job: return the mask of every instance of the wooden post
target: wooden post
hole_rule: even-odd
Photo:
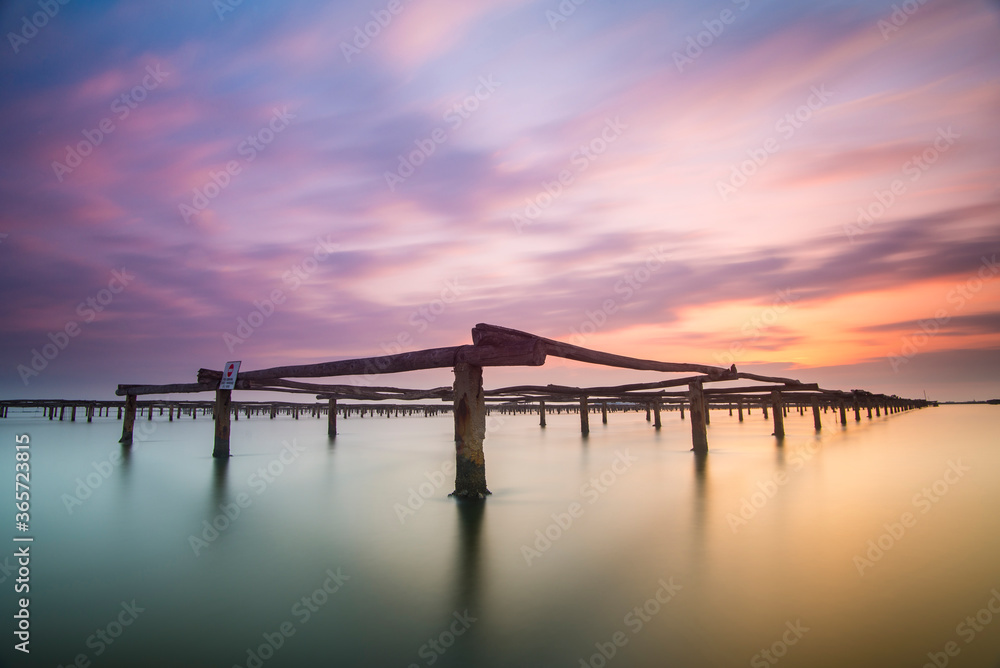
[[[744,419],[742,398],[737,400],[738,414],[738,421],[743,423]]]
[[[860,410],[860,405],[856,396],[853,401],[853,408],[855,416],[855,421],[861,421]]]
[[[602,423],[606,425],[607,423],[607,403],[606,401],[601,403],[602,415]]]
[[[847,422],[846,413],[846,403],[842,398],[839,402],[840,423],[846,427]]]
[[[762,401],[761,404],[764,420],[768,419],[768,411],[766,402]]]
[[[706,399],[704,403],[704,416],[705,426],[710,425],[710,400]]]
[[[71,408],[71,416],[70,420],[71,422],[75,422],[76,414],[76,409],[78,408],[74,404]]]
[[[121,406],[119,406],[117,410],[117,420],[121,420],[123,415],[123,410]]]
[[[658,430],[661,429],[661,402],[658,400],[653,403],[654,415],[654,420],[653,424],[654,428]]]
[[[119,442],[124,445],[131,446],[133,442],[133,436],[137,405],[137,399],[136,395],[126,395],[124,410],[125,409],[122,434]]]
[[[337,433],[337,401],[336,397],[330,397],[328,404],[328,437],[332,439],[336,437]]]
[[[645,405],[645,418],[648,423],[651,419],[651,408],[649,403],[647,402]]]
[[[580,397],[580,410],[581,434],[585,437],[589,435],[589,410],[588,399],[586,395]]]
[[[811,404],[814,421],[814,429],[817,431],[821,431],[822,427],[821,417],[819,407],[818,398],[814,396],[811,399]]]
[[[774,435],[779,439],[784,438],[785,434],[783,422],[784,414],[781,393],[777,390],[773,390],[771,393],[772,411],[774,428]]]
[[[867,417],[869,420],[872,419],[872,404],[870,400],[866,401]]]
[[[708,452],[707,432],[705,418],[705,401],[702,382],[699,379],[690,383],[688,397],[690,407],[693,450],[697,453],[704,453]]]
[[[546,427],[546,408],[544,400],[540,400],[539,405],[539,413],[540,417],[539,424],[542,428]]]
[[[683,402],[681,402],[680,405],[680,419],[683,420],[685,419],[685,406]]]
[[[482,499],[491,493],[487,488],[485,472],[485,461],[483,445],[486,432],[486,413],[482,379],[482,367],[459,361],[454,367],[455,379],[453,388],[454,396],[454,414],[456,457],[456,484],[453,496],[471,500]]]
[[[232,390],[221,390],[216,390],[215,415],[215,437],[213,453],[213,457],[218,458],[226,458],[230,457],[230,432],[231,400]]]
[[[95,405],[91,404],[87,406],[86,415],[88,423],[92,423],[92,421],[94,414],[94,406]]]

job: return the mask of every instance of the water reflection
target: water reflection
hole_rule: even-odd
[[[220,505],[225,505],[228,500],[228,474],[229,458],[213,458],[213,465],[212,496],[212,503],[210,507],[210,513],[214,513]]]
[[[477,609],[481,592],[482,573],[481,566],[481,538],[487,503],[480,501],[457,500],[456,508],[458,522],[457,555],[457,576],[455,599],[455,609]]]

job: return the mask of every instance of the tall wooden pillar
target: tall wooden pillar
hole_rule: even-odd
[[[702,382],[700,380],[689,383],[688,398],[691,416],[692,439],[693,449],[696,453],[704,453],[708,452],[707,431],[705,417],[705,400]]]
[[[133,442],[133,436],[137,405],[137,396],[131,394],[126,396],[124,411],[124,417],[122,435],[119,442],[124,445],[131,446]]]
[[[328,437],[332,439],[336,437],[337,433],[337,401],[336,397],[330,397],[328,404]]]
[[[589,410],[588,399],[586,395],[580,397],[580,410],[581,432],[582,436],[588,436],[590,431],[589,426]]]
[[[647,422],[651,421],[651,408],[650,403],[646,402],[648,403],[645,404],[646,412],[645,418]]]
[[[781,392],[774,389],[771,393],[772,413],[773,417],[774,435],[779,439],[784,438],[785,434],[783,421],[784,419],[784,413]]]
[[[867,415],[868,420],[872,419],[872,403],[869,399],[866,403]]]
[[[819,407],[818,398],[814,396],[811,399],[811,404],[814,421],[814,429],[817,431],[821,431],[822,427],[821,417]]]
[[[840,421],[842,425],[846,426],[847,422],[846,413],[846,403],[842,398],[839,402]]]
[[[744,419],[742,398],[737,400],[738,416],[738,421],[743,423]]]
[[[455,378],[453,389],[454,397],[453,411],[454,415],[456,454],[456,486],[452,495],[471,500],[482,499],[491,493],[487,487],[485,472],[485,459],[483,446],[486,433],[486,410],[482,378],[482,367],[459,361],[454,368]]]
[[[539,405],[539,426],[543,428],[546,427],[546,408],[544,400],[540,400]]]
[[[654,413],[654,422],[653,424],[654,428],[658,430],[661,429],[661,402],[658,400],[656,400],[653,405]]]
[[[768,411],[767,404],[766,402],[762,400],[761,403],[762,410],[763,412],[763,416],[765,420],[768,419]]]
[[[218,458],[226,458],[230,457],[230,432],[231,400],[232,390],[224,390],[220,389],[216,391],[215,414],[215,435],[213,457]]]
[[[853,408],[855,416],[855,421],[861,421],[860,410],[860,404],[856,396],[853,401]]]
[[[605,401],[601,403],[602,417],[602,424],[607,424],[607,402]]]

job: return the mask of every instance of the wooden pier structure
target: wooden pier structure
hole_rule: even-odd
[[[488,412],[539,414],[539,427],[546,428],[546,413],[579,412],[581,435],[589,435],[591,414],[599,411],[605,425],[610,412],[643,410],[654,428],[661,429],[663,411],[676,411],[690,423],[693,452],[707,454],[711,410],[736,411],[740,422],[755,409],[771,422],[779,446],[785,436],[784,419],[789,411],[812,412],[816,431],[822,428],[821,412],[834,411],[841,425],[847,425],[849,411],[857,422],[863,410],[869,418],[936,404],[931,402],[854,390],[849,392],[825,389],[793,379],[764,376],[715,366],[646,360],[593,350],[494,325],[478,324],[472,331],[472,344],[372,357],[238,372],[235,390],[311,394],[321,403],[232,402],[232,390],[219,389],[222,371],[199,369],[195,383],[163,385],[119,385],[116,392],[125,401],[0,401],[0,418],[6,417],[9,407],[42,406],[49,420],[70,410],[70,420],[74,420],[78,406],[88,418],[115,410],[123,423],[121,445],[132,446],[137,415],[151,421],[154,411],[168,411],[169,418],[212,416],[215,427],[213,457],[230,457],[230,424],[240,416],[289,414],[298,419],[300,413],[315,418],[327,417],[328,437],[336,438],[338,414],[344,417],[354,414],[377,416],[453,413],[456,454],[456,478],[454,496],[480,500],[490,493],[487,487],[484,445]],[[516,386],[484,390],[483,368],[499,366],[542,366],[549,356],[610,367],[685,375],[651,382],[604,387]],[[341,376],[397,373],[434,368],[453,368],[454,385],[425,390],[326,384],[300,380]],[[215,392],[215,401],[138,400],[140,396],[201,393]],[[712,384],[745,381],[734,386],[716,386]]]

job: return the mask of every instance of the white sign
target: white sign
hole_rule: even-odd
[[[231,361],[226,363],[224,367],[223,376],[218,389],[225,390],[234,390],[236,381],[241,362],[242,361]]]

